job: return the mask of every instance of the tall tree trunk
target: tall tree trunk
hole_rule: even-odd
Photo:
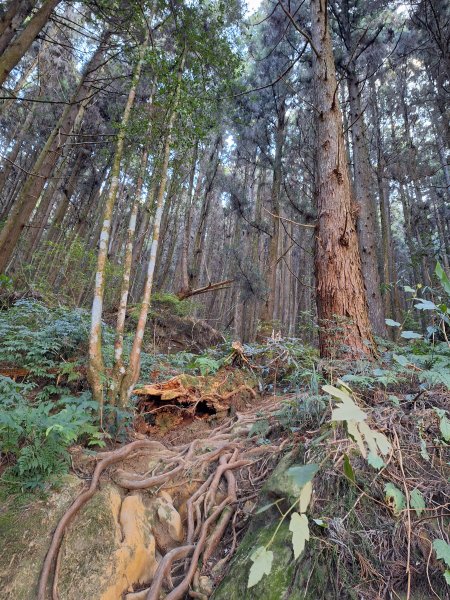
[[[397,271],[395,261],[395,252],[392,234],[392,224],[389,194],[389,182],[387,181],[386,162],[383,149],[383,141],[381,133],[380,114],[377,93],[373,77],[369,82],[371,99],[372,115],[374,122],[376,150],[377,159],[376,164],[376,175],[380,209],[381,225],[382,247],[382,262],[383,282],[386,287],[384,298],[385,308],[386,315],[397,321],[400,319],[400,301],[397,283]]]
[[[325,0],[311,0],[312,39],[315,49],[313,53],[313,74],[316,114],[315,195],[318,215],[315,263],[320,352],[322,357],[332,357],[346,350],[349,357],[355,358],[363,356],[372,357],[374,353],[374,344],[368,314],[355,221],[355,209],[351,201],[351,190],[345,150],[341,113],[337,95],[337,85],[333,53],[328,29],[327,4]]]
[[[184,226],[182,243],[180,253],[180,292],[185,292],[189,291],[189,280],[188,263],[190,242],[192,223],[193,196],[195,175],[197,167],[199,142],[197,140],[193,150],[192,164],[190,172],[188,188],[186,196],[186,205],[184,219]]]
[[[207,165],[208,165],[205,180],[205,189],[201,208],[199,221],[195,237],[193,251],[193,257],[189,275],[189,289],[194,289],[198,286],[200,279],[200,275],[204,246],[204,242],[206,234],[206,230],[211,204],[211,194],[214,181],[218,168],[220,160],[220,148],[222,141],[221,135],[218,135],[213,142]]]
[[[123,153],[126,131],[135,98],[149,38],[149,30],[147,30],[145,40],[140,48],[139,55],[134,71],[128,96],[124,111],[120,128],[117,138],[115,153],[111,170],[111,181],[103,213],[102,226],[99,243],[94,293],[91,316],[91,325],[89,343],[89,354],[88,377],[94,399],[98,402],[101,420],[103,416],[104,392],[104,366],[101,335],[102,331],[102,318],[105,282],[105,274],[108,252],[112,218],[119,185],[120,170]]]
[[[20,27],[26,17],[30,14],[36,3],[36,0],[12,0],[0,20],[0,55],[4,52]]]
[[[176,117],[181,89],[181,83],[186,55],[186,46],[184,46],[177,74],[177,83],[172,104],[167,122],[167,127],[162,160],[160,182],[156,205],[156,212],[153,227],[151,249],[142,301],[127,372],[122,380],[120,398],[120,403],[123,407],[130,397],[134,386],[139,378],[141,351],[150,303],[156,259],[158,249],[160,228],[163,210],[165,190],[167,183],[167,177],[172,141],[172,132]]]
[[[34,107],[28,113],[19,133],[15,139],[14,143],[4,162],[3,168],[0,172],[0,191],[3,191],[6,181],[15,165],[18,156],[23,142],[31,126],[34,116]],[[3,204],[2,206],[0,220],[4,218],[6,214],[3,210]]]
[[[51,13],[61,0],[45,0],[40,8],[30,20],[21,33],[9,44],[0,57],[0,86],[2,86],[11,71],[18,63],[30,47],[33,42],[48,20]]]
[[[271,211],[278,217],[273,217],[273,224],[269,246],[267,264],[265,273],[267,286],[267,297],[262,307],[261,320],[269,324],[273,321],[274,315],[277,274],[278,256],[280,233],[280,215],[280,199],[282,179],[282,159],[285,136],[285,126],[286,106],[283,98],[278,109],[277,126],[275,136],[275,154],[273,168],[273,174],[271,194]]]
[[[140,166],[128,225],[124,256],[122,281],[116,325],[114,349],[114,364],[110,392],[110,403],[115,404],[117,399],[117,392],[120,388],[121,378],[125,375],[126,371],[123,361],[123,348],[125,325],[126,313],[130,288],[130,282],[133,254],[133,249],[139,204],[142,198],[142,193],[148,160],[148,145],[145,144],[141,154]],[[149,124],[146,134],[146,139],[150,139],[151,133],[151,116],[149,113]],[[149,112],[152,105],[154,89],[154,85],[152,92],[148,101]]]
[[[348,81],[351,128],[354,170],[354,184],[356,200],[358,204],[358,212],[357,227],[362,265],[362,269],[368,304],[370,321],[374,331],[378,336],[383,337],[387,335],[378,264],[377,249],[377,234],[379,230],[375,199],[373,195],[372,186],[371,167],[369,158],[367,137],[364,116],[361,103],[361,91],[354,70],[349,72]]]
[[[5,270],[19,238],[21,232],[27,223],[34,209],[47,180],[50,176],[57,161],[62,152],[67,137],[81,119],[88,101],[87,97],[93,81],[88,76],[99,68],[103,55],[105,42],[109,34],[105,34],[102,38],[100,45],[87,66],[81,81],[71,103],[66,107],[49,137],[32,168],[31,173],[26,180],[0,233],[0,273]]]

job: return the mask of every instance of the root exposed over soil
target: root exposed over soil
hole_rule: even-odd
[[[199,482],[185,502],[185,520],[187,524],[186,543],[165,553],[152,580],[149,573],[149,585],[145,596],[141,592],[138,596],[150,600],[157,600],[162,590],[168,591],[167,600],[180,600],[189,590],[193,597],[205,597],[200,590],[190,589],[194,581],[202,574],[198,570],[199,561],[202,557],[202,572],[209,572],[208,562],[214,554],[225,530],[231,521],[234,532],[236,525],[236,509],[250,498],[254,498],[262,480],[275,463],[286,442],[279,440],[270,445],[255,446],[248,433],[252,425],[258,420],[261,413],[254,410],[238,414],[210,432],[203,440],[197,439],[189,443],[167,448],[159,442],[148,440],[137,440],[113,451],[100,453],[89,487],[79,495],[61,519],[53,534],[52,541],[44,562],[39,581],[37,600],[46,600],[50,585],[52,600],[58,600],[58,567],[60,547],[66,530],[82,507],[93,497],[98,487],[102,473],[107,469],[139,453],[144,453],[152,459],[152,464],[156,464],[150,473],[127,472],[117,469],[110,474],[113,479],[126,493],[135,490],[147,490],[176,489],[180,481],[186,480],[186,489],[193,480]],[[281,404],[281,398],[272,398],[261,403],[257,408],[268,418]],[[222,564],[231,558],[231,550]]]

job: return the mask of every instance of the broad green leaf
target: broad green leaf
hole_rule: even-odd
[[[448,567],[450,567],[450,545],[441,539],[435,539],[433,542],[433,547],[436,553],[437,558],[443,560]]]
[[[250,558],[254,562],[250,569],[248,582],[246,588],[250,588],[256,585],[262,579],[264,575],[269,575],[272,568],[273,556],[273,552],[268,550],[263,546],[259,546],[255,551]]]
[[[377,431],[372,431],[372,434],[380,451],[383,456],[387,455],[391,449],[391,444],[388,439],[385,435]]]
[[[306,541],[310,540],[309,539],[309,530],[308,521],[307,517],[303,514],[301,515],[295,512],[294,512],[291,517],[289,528],[293,535],[292,537],[292,541],[294,553],[294,558],[296,559],[300,556],[304,549]]]
[[[444,573],[444,577],[448,585],[450,585],[450,570],[446,570]]]
[[[300,494],[299,503],[299,509],[300,513],[305,513],[307,509],[311,499],[312,493],[312,482],[307,482],[303,487]]]
[[[385,319],[386,326],[387,325],[391,327],[400,327],[401,325],[402,324],[391,319]]]
[[[355,477],[353,469],[351,465],[348,457],[347,454],[344,454],[343,470],[346,477],[353,483],[355,483]]]
[[[342,390],[334,386],[330,385],[326,385],[322,386],[322,388],[325,392],[339,399],[344,401],[352,398],[347,390]]]
[[[400,406],[400,402],[398,397],[395,395],[389,395],[389,400],[396,406]]]
[[[372,431],[366,422],[361,422],[358,426],[359,431],[363,435],[366,442],[369,448],[369,452],[370,452],[376,455],[378,451],[378,448]]]
[[[439,262],[437,262],[435,270],[435,272],[440,282],[446,293],[450,296],[450,281],[447,275],[442,267]]]
[[[347,430],[349,435],[354,439],[358,446],[363,457],[366,458],[366,454],[367,455],[364,443],[356,422],[352,421],[347,421]]]
[[[386,484],[384,489],[385,493],[385,498],[388,505],[392,508],[394,515],[397,515],[405,508],[406,504],[405,497],[401,490],[400,490],[393,484],[389,482]]]
[[[450,421],[445,414],[440,420],[440,430],[443,438],[446,442],[450,442]]]
[[[422,494],[418,489],[415,489],[411,492],[410,497],[410,503],[411,507],[415,510],[416,514],[420,517],[425,508],[425,501]]]
[[[292,479],[297,486],[301,488],[311,481],[318,470],[318,465],[313,463],[300,466],[294,466],[289,468],[286,472]]]
[[[410,287],[411,286],[404,285],[406,286],[402,286],[404,287],[404,291],[410,293],[416,293],[416,290]]]
[[[346,397],[348,398],[343,399],[332,412],[331,421],[349,421],[360,422],[365,420],[367,416],[353,401],[350,397]]]
[[[422,301],[418,304],[414,305],[416,309],[421,310],[435,310],[437,307],[434,303],[428,300],[420,300]]]
[[[393,359],[402,366],[406,367],[409,363],[408,359],[405,357],[401,355],[393,354]]]
[[[378,470],[380,470],[385,464],[382,458],[376,454],[370,452],[367,458],[367,462],[374,468]]]
[[[421,339],[422,337],[422,335],[412,331],[404,331],[401,333],[401,337],[405,339]]]
[[[427,452],[426,441],[422,438],[421,437],[420,446],[421,448],[420,453],[423,459],[429,462],[430,461],[430,457],[428,451]]]

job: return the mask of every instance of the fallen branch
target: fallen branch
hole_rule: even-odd
[[[180,290],[176,295],[179,300],[183,300],[193,296],[203,294],[212,291],[218,291],[223,289],[227,289],[234,280],[235,279],[230,279],[214,283],[210,283],[206,286],[201,287],[194,290],[190,289],[184,290]]]

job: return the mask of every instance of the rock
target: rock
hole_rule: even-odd
[[[158,548],[164,553],[182,542],[184,538],[184,533],[180,515],[174,506],[171,496],[166,492],[162,491],[159,496],[151,502],[155,509],[157,518],[153,521],[154,523],[153,530]]]
[[[282,459],[272,475],[265,484],[262,491],[267,494],[271,499],[276,498],[286,498],[290,505],[293,503],[299,498],[302,487],[296,484],[292,477],[287,474],[287,470],[292,464],[294,461],[292,454],[288,454]]]
[[[157,567],[155,552],[155,542],[151,528],[151,515],[144,503],[141,493],[134,493],[122,499],[120,489],[109,483],[88,502],[68,529],[63,543],[59,581],[59,592],[60,600],[78,600],[85,598],[91,600],[121,600],[123,593],[133,590],[133,586],[137,586],[151,580]]]

